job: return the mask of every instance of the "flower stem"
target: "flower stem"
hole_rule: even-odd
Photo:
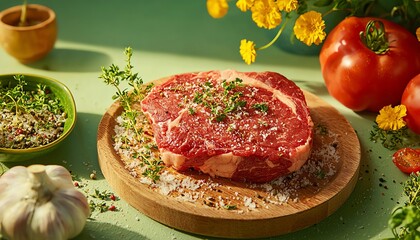
[[[261,47],[255,49],[257,50],[261,50],[265,49],[269,47],[277,41],[283,31],[289,20],[289,18],[286,18],[286,19],[276,35],[269,43]]]

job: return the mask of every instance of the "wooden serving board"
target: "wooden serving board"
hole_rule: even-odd
[[[108,183],[119,196],[141,212],[155,220],[171,227],[188,232],[209,236],[231,238],[254,238],[275,236],[299,230],[319,222],[337,210],[347,199],[355,187],[358,177],[360,162],[360,148],[359,141],[353,129],[346,119],[334,108],[327,103],[311,93],[304,91],[315,126],[313,153],[302,171],[275,182],[266,184],[253,184],[233,182],[227,179],[217,178],[213,179],[206,175],[195,172],[189,172],[179,173],[171,169],[167,169],[170,175],[178,182],[186,178],[192,181],[202,183],[198,189],[185,189],[174,191],[169,194],[162,194],[162,189],[154,185],[150,185],[140,182],[141,175],[134,177],[127,167],[128,163],[117,154],[113,147],[113,140],[115,120],[122,110],[118,102],[114,103],[104,115],[99,125],[97,140],[97,147],[100,167]],[[156,83],[166,80],[161,78]]]

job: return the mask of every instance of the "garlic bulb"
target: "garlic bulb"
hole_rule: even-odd
[[[56,240],[72,238],[76,236],[83,230],[87,218],[90,214],[90,209],[86,197],[74,187],[70,173],[64,167],[56,165],[33,165],[26,168],[21,166],[14,167],[1,176],[0,181],[0,220],[1,234],[7,239],[15,240],[26,239],[41,240],[52,239]]]

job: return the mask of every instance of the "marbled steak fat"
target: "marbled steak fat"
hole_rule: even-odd
[[[306,161],[310,154],[312,144],[313,124],[302,90],[294,83],[280,74],[272,72],[238,72],[231,70],[181,74],[170,77],[161,85],[154,87],[141,103],[142,110],[148,117],[152,125],[156,142],[160,150],[162,158],[166,165],[174,167],[178,171],[194,168],[210,175],[223,177],[238,181],[266,182],[299,169]]]

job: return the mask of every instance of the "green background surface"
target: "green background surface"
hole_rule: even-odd
[[[17,73],[28,73],[42,75],[57,79],[67,85],[73,93],[76,102],[78,115],[77,124],[73,132],[58,149],[41,158],[18,164],[28,165],[34,162],[46,164],[59,164],[68,168],[84,186],[81,190],[89,194],[95,190],[113,192],[102,175],[98,164],[96,144],[97,128],[101,118],[112,102],[113,88],[105,85],[98,77],[101,73],[101,66],[107,66],[113,63],[124,67],[124,47],[131,46],[134,50],[132,64],[146,82],[179,73],[220,69],[233,69],[241,71],[273,71],[280,72],[303,88],[317,95],[338,109],[348,120],[355,129],[360,140],[362,152],[360,176],[354,192],[341,208],[329,217],[317,224],[297,232],[276,237],[271,239],[381,239],[393,236],[387,226],[387,222],[393,209],[405,201],[402,192],[402,183],[408,178],[391,163],[392,152],[385,150],[381,145],[369,142],[369,135],[375,115],[367,113],[355,113],[345,108],[328,94],[323,81],[317,56],[300,56],[287,53],[274,46],[266,50],[258,52],[257,62],[250,66],[244,64],[239,55],[239,42],[242,38],[253,39],[259,46],[269,42],[273,32],[258,29],[250,19],[248,14],[242,14],[231,4],[230,12],[225,18],[216,20],[209,17],[206,11],[205,0],[150,1],[138,0],[106,1],[94,0],[65,0],[61,1],[36,1],[55,9],[58,18],[59,34],[54,50],[44,59],[29,65],[21,64],[0,49],[0,74]],[[207,237],[190,234],[167,227],[145,216],[130,206],[123,199],[115,202],[118,212],[93,213],[82,234],[75,239],[210,239]],[[3,0],[0,4],[0,10],[20,3],[19,1]],[[89,175],[95,170],[98,176],[97,180],[90,180]]]

